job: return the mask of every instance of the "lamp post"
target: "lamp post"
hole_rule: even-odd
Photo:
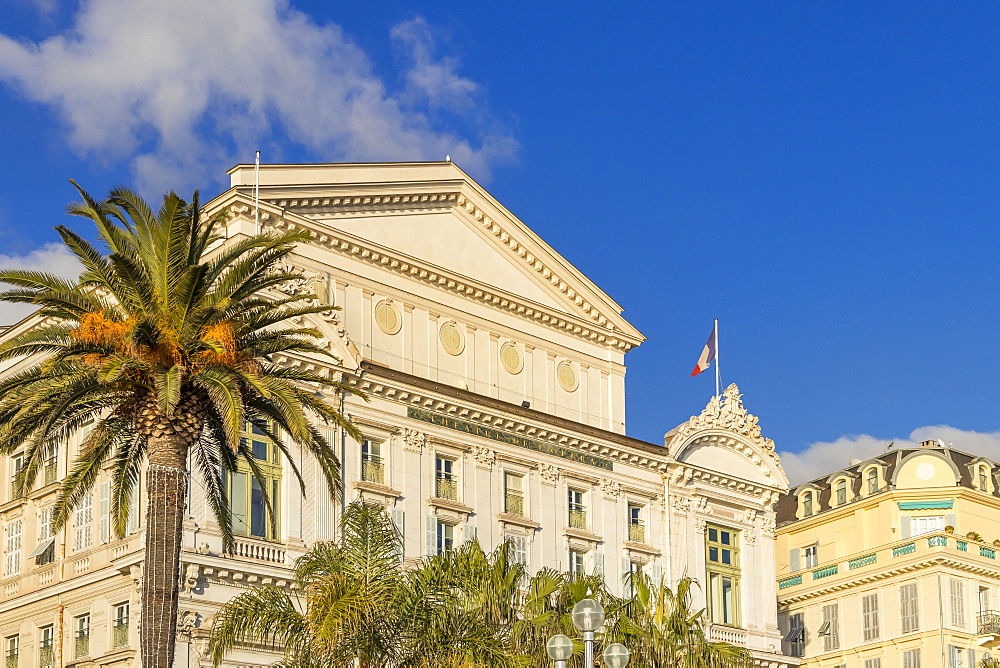
[[[591,668],[594,664],[594,655],[595,633],[603,624],[605,619],[605,613],[603,607],[597,600],[587,598],[580,601],[575,605],[571,614],[572,621],[577,630],[581,632],[585,647],[585,668]]]
[[[630,657],[630,652],[623,644],[617,643],[613,643],[606,647],[603,654],[605,665],[609,668],[623,668],[628,664]]]
[[[572,656],[573,650],[573,643],[570,638],[563,634],[559,634],[550,638],[546,644],[546,650],[548,655],[554,662],[556,668],[565,668],[567,660]]]

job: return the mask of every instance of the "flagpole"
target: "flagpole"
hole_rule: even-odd
[[[714,319],[715,333],[715,361],[716,365],[715,370],[716,397],[720,397],[720,363],[719,348],[718,325],[718,319]]]

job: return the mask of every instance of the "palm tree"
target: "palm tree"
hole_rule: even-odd
[[[268,360],[275,353],[328,355],[314,329],[289,324],[289,320],[332,308],[312,301],[313,295],[269,300],[263,293],[298,277],[275,267],[304,238],[296,233],[262,234],[227,241],[220,236],[226,213],[202,218],[197,191],[189,204],[170,191],[157,211],[129,188],[114,189],[106,200],[98,202],[77,186],[83,201],[68,207],[69,213],[90,219],[96,226],[101,249],[62,225],[55,229],[84,267],[77,281],[28,270],[0,270],[0,281],[13,286],[0,299],[39,305],[40,325],[0,345],[0,360],[26,357],[29,366],[0,382],[0,455],[24,450],[26,464],[16,478],[20,494],[32,487],[47,443],[64,440],[95,420],[63,485],[54,510],[57,529],[92,488],[104,463],[113,461],[112,512],[116,533],[123,536],[131,494],[147,461],[147,507],[142,595],[141,660],[145,668],[171,668],[173,657],[177,609],[179,555],[188,463],[200,473],[228,549],[232,543],[229,508],[221,473],[235,470],[242,459],[264,490],[259,469],[239,434],[248,421],[272,439],[302,483],[283,436],[314,454],[333,494],[339,489],[339,465],[333,449],[311,422],[310,416],[358,433],[335,409],[302,385],[348,390],[318,374],[283,368]]]
[[[604,630],[604,643],[620,642],[629,647],[636,665],[656,666],[666,668],[748,668],[753,665],[752,656],[746,648],[723,642],[710,641],[705,632],[705,609],[694,610],[691,606],[691,594],[696,582],[689,576],[682,577],[673,589],[663,582],[655,583],[643,573],[626,574],[633,596],[615,600],[609,607],[608,622]]]

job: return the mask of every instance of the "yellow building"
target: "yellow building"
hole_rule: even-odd
[[[779,619],[785,653],[803,658],[803,666],[859,668],[974,668],[997,638],[991,635],[1000,581],[1000,499],[996,465],[987,459],[961,452],[936,441],[925,441],[918,448],[886,450],[885,454],[795,487],[776,504]]]

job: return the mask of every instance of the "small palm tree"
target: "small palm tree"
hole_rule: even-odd
[[[142,600],[141,661],[146,668],[172,667],[177,610],[179,553],[189,462],[201,475],[227,548],[232,544],[229,507],[221,473],[234,471],[241,459],[261,484],[261,471],[239,435],[248,421],[270,436],[302,483],[282,436],[313,453],[333,493],[339,489],[339,465],[333,449],[313,425],[309,416],[357,432],[335,409],[302,385],[348,390],[318,374],[283,368],[268,360],[275,353],[327,355],[315,330],[288,323],[299,317],[332,308],[312,301],[313,294],[272,300],[264,293],[298,276],[275,268],[304,238],[297,233],[263,234],[228,241],[220,237],[225,214],[203,218],[197,192],[189,203],[170,191],[156,211],[133,191],[120,187],[98,202],[78,187],[83,202],[69,206],[69,213],[90,219],[96,226],[101,249],[62,225],[55,229],[84,268],[76,282],[31,270],[0,270],[0,281],[13,286],[0,299],[38,305],[39,326],[0,344],[0,360],[26,358],[27,367],[0,381],[0,455],[23,451],[26,463],[15,482],[21,494],[33,485],[47,443],[65,440],[94,420],[56,502],[54,524],[62,526],[73,508],[90,492],[104,463],[113,462],[112,514],[117,535],[123,535],[132,492],[147,462],[147,506]]]
[[[686,575],[672,589],[663,582],[655,583],[643,573],[631,573],[625,576],[633,593],[632,597],[616,600],[609,606],[608,615],[609,622],[604,631],[605,643],[622,642],[631,650],[635,664],[671,668],[750,668],[753,664],[752,656],[746,648],[726,643],[709,640],[705,632],[705,610],[691,608],[691,594],[696,582]]]

